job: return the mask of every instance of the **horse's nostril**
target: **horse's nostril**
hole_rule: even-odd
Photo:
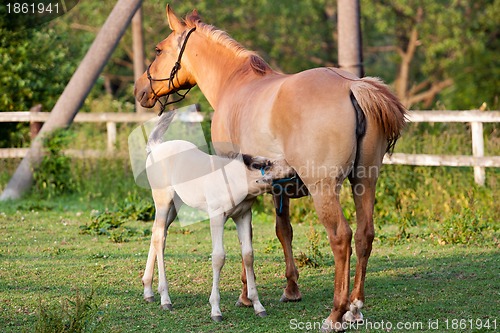
[[[135,96],[136,94],[136,100],[140,102],[141,101],[142,101],[146,93],[144,92],[146,91],[142,91],[142,93],[137,94],[136,92]]]

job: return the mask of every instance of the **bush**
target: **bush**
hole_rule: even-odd
[[[74,137],[74,133],[66,129],[59,129],[48,134],[44,137],[43,142],[45,153],[39,168],[33,173],[35,184],[34,191],[45,198],[50,198],[64,194],[72,193],[76,188],[76,183],[73,177],[71,168],[72,164],[71,158],[63,154],[63,149],[67,148],[69,144]]]

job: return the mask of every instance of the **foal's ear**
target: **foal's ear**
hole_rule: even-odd
[[[184,27],[183,26],[181,22],[178,18],[169,4],[167,4],[166,9],[166,14],[170,29],[173,31],[182,31]]]

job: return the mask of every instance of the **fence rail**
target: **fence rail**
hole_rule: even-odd
[[[409,122],[465,122],[471,124],[472,144],[472,155],[440,155],[395,153],[384,157],[384,164],[391,164],[425,166],[460,166],[473,167],[475,181],[479,184],[485,184],[485,167],[500,167],[500,156],[484,156],[483,123],[500,123],[500,111],[490,111],[470,110],[468,111],[410,111],[408,116]],[[73,122],[82,123],[88,122],[97,123],[106,123],[107,133],[107,152],[68,150],[68,154],[78,157],[95,157],[113,154],[116,141],[116,123],[141,123],[153,118],[155,113],[78,113]],[[0,122],[28,122],[32,124],[42,123],[47,120],[50,112],[22,111],[20,112],[0,112]],[[21,158],[25,156],[27,149],[19,148],[0,149],[0,158]],[[193,112],[193,119],[183,119],[189,122],[198,122],[202,120],[199,113]]]

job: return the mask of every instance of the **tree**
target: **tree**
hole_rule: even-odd
[[[438,95],[444,96],[449,107],[468,108],[477,107],[486,99],[493,107],[498,94],[498,87],[479,91],[473,88],[474,84],[472,80],[464,84],[464,76],[465,72],[484,73],[492,68],[489,59],[498,64],[498,57],[494,60],[493,54],[498,52],[498,41],[491,43],[492,37],[499,35],[498,25],[494,25],[494,17],[498,17],[499,0],[482,0],[473,2],[465,0],[446,1],[420,0],[386,0],[370,1],[366,0],[361,3],[365,26],[363,30],[366,34],[364,40],[368,42],[366,58],[374,71],[387,73],[384,64],[392,62],[388,69],[394,73],[394,88],[399,98],[408,106],[416,105],[428,108],[432,106]],[[446,89],[453,86],[472,91],[476,100],[469,99],[468,104],[459,96],[452,96],[451,94],[458,95],[456,90]],[[492,18],[493,22],[484,20],[484,16]]]
[[[50,116],[33,142],[30,149],[15,172],[1,196],[0,200],[15,199],[19,198],[24,192],[30,188],[33,180],[33,172],[39,165],[43,156],[42,148],[44,136],[54,130],[66,127],[71,123],[98,76],[140,5],[142,0],[119,0],[113,9],[100,32],[77,70],[64,90],[53,109]]]

